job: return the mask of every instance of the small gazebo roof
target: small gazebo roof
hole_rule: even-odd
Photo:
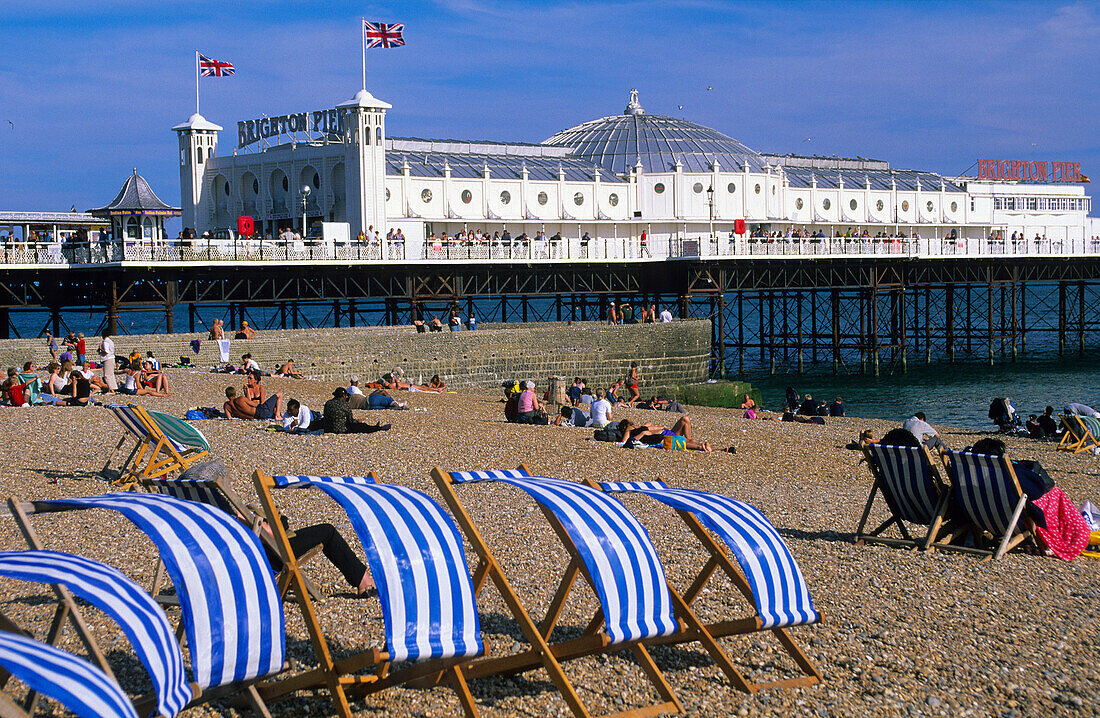
[[[154,192],[147,181],[134,168],[133,173],[124,183],[115,198],[106,206],[89,210],[90,214],[97,216],[114,216],[136,214],[156,216],[177,216],[181,214],[180,208],[171,206],[162,201]]]

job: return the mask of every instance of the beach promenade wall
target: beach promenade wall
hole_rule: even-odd
[[[306,329],[302,330],[262,330],[251,340],[230,340],[230,363],[239,364],[241,355],[247,352],[267,371],[275,371],[286,359],[294,358],[296,369],[307,378],[344,382],[349,375],[358,375],[365,382],[399,366],[414,383],[421,375],[425,382],[437,372],[452,387],[497,387],[508,378],[533,378],[541,388],[547,376],[583,376],[604,386],[628,373],[631,361],[637,361],[643,376],[642,389],[703,381],[709,374],[711,327],[710,320],[690,320],[661,324],[611,326],[598,322],[559,322],[484,324],[474,331],[417,334],[411,326]],[[176,363],[181,355],[190,357],[196,368],[207,369],[220,363],[217,342],[206,339],[207,334],[176,334],[168,335],[127,335],[113,337],[119,356],[139,349],[143,355],[150,350],[166,365]],[[0,367],[19,366],[30,357],[42,368],[50,358],[42,338],[0,340]],[[86,339],[89,359],[96,359],[97,337]],[[194,338],[202,341],[197,355],[189,344]]]

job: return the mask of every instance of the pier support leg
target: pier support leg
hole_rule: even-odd
[[[877,276],[875,283],[871,286],[869,299],[870,305],[869,318],[870,324],[871,360],[873,375],[877,377],[880,373],[879,337],[878,330],[878,305]]]
[[[10,339],[10,312],[8,308],[4,307],[0,309],[0,339]]]
[[[804,341],[802,309],[803,301],[803,296],[802,292],[797,292],[795,297],[796,327],[797,334],[796,343],[798,374],[804,373]]]
[[[1026,355],[1026,332],[1027,328],[1026,293],[1026,285],[1022,283],[1019,286],[1019,292],[1020,300],[1019,304],[1020,342],[1020,352]]]
[[[1067,330],[1067,318],[1066,314],[1067,308],[1067,285],[1063,282],[1059,282],[1058,301],[1058,356],[1064,356]]]
[[[743,291],[738,291],[737,295],[738,313],[738,357],[739,375],[743,376],[744,372],[745,346],[744,343],[744,317],[743,313],[744,295]]]
[[[501,322],[506,324],[507,320],[507,296],[502,295],[501,300]]]
[[[831,302],[831,329],[832,357],[832,370],[834,375],[838,374],[841,359],[840,340],[840,297],[838,289],[832,289],[830,298]]]
[[[118,329],[118,290],[117,281],[112,280],[109,285],[106,306],[106,329],[111,336],[117,335]]]
[[[298,302],[293,302],[291,306],[292,312],[292,329],[299,329],[299,307]]]
[[[280,322],[280,328],[284,330],[287,329],[287,306],[286,302],[281,302],[279,306]]]
[[[1079,314],[1078,333],[1078,355],[1084,357],[1086,320],[1086,287],[1084,281],[1078,283]]]
[[[768,299],[768,342],[770,362],[770,372],[773,376],[776,372],[775,343],[775,323],[774,319],[775,303],[775,292],[769,292]]]
[[[727,369],[726,365],[725,338],[726,324],[725,319],[726,313],[725,290],[725,274],[724,270],[719,270],[719,290],[717,300],[718,347],[719,373],[717,378],[722,379],[726,378]]]
[[[987,271],[987,356],[988,364],[992,366],[994,363],[994,312],[993,301],[994,293],[992,268]]]
[[[166,333],[170,334],[174,334],[174,307],[177,301],[177,287],[176,280],[170,280],[166,283],[165,300],[165,321]]]
[[[333,303],[333,309],[332,309],[335,328],[341,328],[341,304],[339,300],[334,300]]]
[[[954,319],[954,284],[947,284],[945,288],[945,349],[947,356],[949,362],[954,362],[955,354]]]
[[[187,304],[188,310],[188,325],[190,334],[196,332],[196,310],[195,305],[192,301]]]
[[[899,327],[900,365],[902,374],[907,373],[907,320],[906,288],[903,285],[898,291],[898,312],[897,312]]]

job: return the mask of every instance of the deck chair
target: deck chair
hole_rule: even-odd
[[[81,718],[138,718],[138,713],[116,681],[94,665],[76,656],[50,645],[19,634],[0,631],[0,667],[22,682],[35,693],[44,695],[56,701]],[[0,694],[0,715],[12,718],[31,715],[28,711],[18,705],[8,695]]]
[[[789,627],[814,624],[821,621],[799,567],[777,531],[759,511],[750,505],[728,497],[696,490],[669,488],[663,481],[599,483],[598,487],[609,493],[640,493],[674,509],[699,541],[709,557],[697,576],[681,596],[690,607],[701,593],[715,571],[721,568],[754,608],[755,616],[748,620],[718,622],[704,626],[712,636],[724,636],[770,630],[805,675],[768,682],[749,681],[735,666],[724,650],[711,640],[701,642],[736,688],[751,693],[768,688],[806,686],[820,682],[823,677],[787,631]],[[714,540],[716,535],[725,546]]]
[[[455,691],[467,716],[478,715],[460,664],[484,652],[473,588],[459,533],[443,509],[426,494],[401,486],[378,483],[373,474],[365,477],[269,476],[257,471],[252,475],[268,522],[273,532],[278,553],[288,570],[279,576],[278,591],[283,596],[292,585],[320,666],[260,688],[266,698],[308,688],[327,688],[340,716],[351,716],[348,694],[371,694],[398,684],[434,685],[449,684]],[[385,650],[373,648],[339,660],[334,659],[285,531],[273,493],[275,489],[318,489],[331,498],[345,511],[362,546],[376,584],[384,618]]]
[[[90,631],[73,596],[84,600],[110,616],[123,630],[152,680],[155,696],[153,703],[155,715],[171,718],[184,709],[194,696],[186,678],[183,657],[168,620],[157,604],[135,583],[116,569],[80,556],[49,551],[0,551],[0,576],[21,581],[51,584],[58,605],[45,642],[55,647],[66,619],[71,622],[90,656],[107,677],[113,680],[115,676]],[[33,687],[24,705],[25,710],[33,712],[37,691]]]
[[[856,532],[856,543],[875,543],[907,547],[932,548],[945,528],[945,516],[951,490],[940,473],[938,462],[933,461],[926,447],[890,446],[879,444],[863,444],[862,451],[874,480],[869,497]],[[889,518],[873,530],[864,531],[875,499],[880,490],[890,512]],[[929,527],[923,537],[913,537],[906,523]],[[900,534],[900,538],[880,535],[894,525]]]
[[[985,555],[994,560],[1029,538],[1036,540],[1030,520],[1022,514],[1028,500],[1020,486],[1008,457],[999,457],[948,450],[945,457],[952,486],[952,495],[954,503],[970,522],[969,530],[975,542],[974,546],[952,545],[941,548]]]
[[[246,504],[238,494],[225,481],[218,479],[203,480],[157,478],[140,480],[139,485],[147,491],[171,496],[182,500],[195,501],[217,507],[230,515],[237,517],[247,524],[268,550],[278,555],[277,547],[273,536],[263,529],[265,521],[260,506]],[[159,557],[151,594],[156,598],[167,603],[174,603],[176,597],[161,595],[164,562]],[[303,574],[303,581],[313,600],[320,600],[321,594],[309,577]],[[323,550],[318,545],[298,558],[298,565],[304,565]],[[287,570],[284,564],[283,573]]]
[[[587,718],[591,715],[562,668],[562,661],[629,649],[661,700],[657,703],[611,715],[642,716],[682,712],[682,707],[645,645],[647,640],[672,634],[679,629],[664,571],[646,531],[618,500],[582,484],[529,475],[526,470],[445,472],[437,466],[431,475],[479,559],[474,575],[474,587],[479,594],[487,578],[492,580],[531,647],[529,651],[478,660],[467,667],[469,677],[513,674],[544,667],[576,718]],[[459,498],[455,486],[478,482],[499,482],[518,488],[535,500],[571,557],[543,621],[537,625],[525,608]],[[551,638],[574,582],[582,577],[602,606],[579,638],[555,641]]]
[[[257,538],[235,518],[214,507],[158,494],[121,492],[97,496],[25,503],[12,496],[7,505],[30,548],[42,549],[42,543],[29,520],[31,515],[97,508],[117,512],[144,532],[155,543],[179,597],[181,620],[175,635],[185,636],[189,650],[193,687],[200,692],[194,704],[241,692],[260,716],[271,717],[255,687],[256,681],[282,671],[285,659],[285,622],[274,575]]]
[[[106,477],[114,476],[109,469],[110,464],[129,438],[137,442],[127,459],[117,471],[118,478],[113,483],[123,488],[131,488],[139,478],[155,478],[169,475],[175,471],[181,471],[209,454],[209,447],[204,437],[195,430],[201,440],[193,439],[194,443],[186,443],[170,438],[148,412],[142,407],[132,404],[127,406],[113,405],[108,406],[125,431],[99,475]]]
[[[1096,447],[1100,447],[1100,419],[1071,414],[1062,414],[1061,418],[1062,424],[1065,428],[1064,434],[1058,445],[1058,449],[1079,453],[1092,450]]]

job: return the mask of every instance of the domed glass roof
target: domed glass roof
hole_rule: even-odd
[[[637,90],[631,90],[630,102],[623,114],[592,120],[562,131],[545,140],[542,144],[565,146],[573,149],[572,156],[596,163],[618,174],[625,174],[640,161],[645,172],[672,171],[679,160],[685,172],[709,172],[713,162],[717,161],[723,171],[741,171],[747,163],[750,170],[758,171],[763,169],[766,160],[759,154],[736,140],[717,131],[686,120],[665,116],[646,114],[638,101]]]

